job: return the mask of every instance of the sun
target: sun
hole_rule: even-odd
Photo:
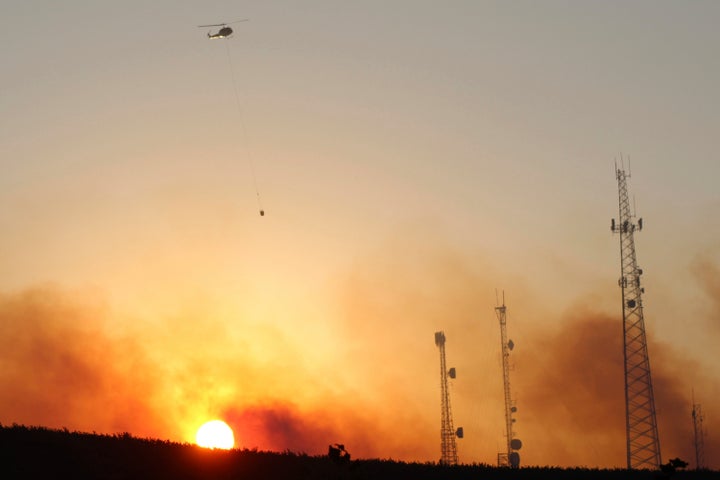
[[[220,420],[212,420],[202,425],[198,430],[196,434],[196,441],[197,445],[207,448],[228,449],[234,448],[234,435],[232,429],[224,422]]]

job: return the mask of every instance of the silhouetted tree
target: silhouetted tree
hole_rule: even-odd
[[[351,457],[349,453],[345,448],[344,444],[336,444],[338,443],[328,446],[328,457],[334,461],[338,463],[345,463],[349,462]]]
[[[688,463],[677,457],[669,460],[666,464],[661,464],[661,471],[666,474],[670,475],[675,473],[679,469],[685,469],[688,465]]]

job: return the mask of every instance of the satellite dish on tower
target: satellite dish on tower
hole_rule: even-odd
[[[456,431],[456,436],[459,438],[463,438],[464,436],[464,434],[463,427],[459,427]]]
[[[448,374],[450,378],[455,379],[456,377],[456,370],[453,366],[451,369],[450,367]]]
[[[521,449],[522,445],[522,444],[521,440],[516,438],[511,440],[510,445],[513,450],[517,450]]]
[[[508,342],[507,347],[508,345],[509,350],[513,350],[514,346],[514,343],[511,338]]]

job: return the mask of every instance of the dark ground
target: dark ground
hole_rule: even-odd
[[[720,479],[720,471],[705,471],[679,470],[671,474],[655,471],[608,470],[575,468],[571,469],[526,467],[513,470],[485,465],[442,466],[435,463],[408,463],[389,460],[332,458],[328,456],[309,456],[301,453],[248,450],[209,450],[192,445],[152,439],[140,439],[127,434],[107,435],[15,425],[0,427],[0,479],[58,478],[87,479],[210,479],[214,480],[231,479],[370,479],[377,480],[390,479],[437,480],[494,479],[611,480]]]

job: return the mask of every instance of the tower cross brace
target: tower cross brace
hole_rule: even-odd
[[[622,296],[625,395],[626,411],[626,437],[627,469],[658,469],[661,465],[661,458],[654,397],[643,312],[641,277],[643,271],[637,266],[634,238],[634,233],[643,227],[642,218],[635,220],[635,216],[630,207],[627,183],[628,174],[616,165],[615,169],[619,195],[619,221],[611,220],[611,230],[620,236],[621,277],[618,282]]]
[[[703,416],[701,404],[697,404],[693,402],[692,415],[693,425],[694,441],[696,465],[696,470],[701,470],[705,468],[704,438],[705,434],[703,427]]]
[[[505,451],[498,454],[498,465],[519,468],[520,458],[518,451],[523,443],[518,439],[515,438],[515,433],[513,430],[513,425],[515,421],[513,414],[516,410],[511,398],[510,379],[510,361],[509,363],[510,352],[513,348],[513,341],[508,339],[507,330],[506,308],[503,295],[503,301],[502,305],[495,307],[496,315],[499,321],[501,336],[501,348],[503,375],[503,381],[505,413],[506,445]]]
[[[443,331],[435,332],[435,344],[439,347],[440,355],[440,375],[441,397],[441,458],[440,463],[446,465],[457,465],[458,463],[456,436],[462,438],[462,427],[456,431],[453,426],[452,412],[450,402],[448,378],[455,378],[455,368],[447,369],[446,365],[445,344],[446,339]]]

